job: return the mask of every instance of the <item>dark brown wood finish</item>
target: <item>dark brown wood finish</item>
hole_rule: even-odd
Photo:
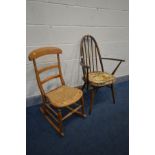
[[[80,63],[82,67],[83,75],[84,84],[82,88],[83,90],[85,87],[85,85],[88,91],[90,85],[93,88],[90,93],[90,113],[92,112],[93,100],[94,100],[95,90],[96,89],[100,88],[104,86],[109,86],[107,87],[111,88],[113,100],[114,104],[115,102],[114,87],[113,83],[107,84],[100,86],[94,86],[91,82],[90,84],[89,77],[89,73],[94,72],[100,71],[104,73],[104,69],[103,65],[102,60],[108,60],[117,61],[119,62],[117,66],[114,69],[111,74],[112,75],[114,75],[121,63],[125,61],[121,59],[109,58],[102,58],[100,52],[98,45],[94,37],[90,35],[86,35],[81,39],[80,50],[81,61]]]

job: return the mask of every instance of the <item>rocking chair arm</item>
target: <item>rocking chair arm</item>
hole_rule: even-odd
[[[100,58],[103,59],[110,60],[119,61],[118,65],[117,65],[111,74],[114,75],[118,68],[122,62],[125,62],[125,60],[112,58]]]
[[[100,58],[102,59],[109,60],[118,61],[125,62],[125,60],[113,58]]]

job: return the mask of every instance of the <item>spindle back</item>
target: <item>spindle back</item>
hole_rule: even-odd
[[[87,35],[83,36],[83,37],[81,41],[80,50],[81,61],[84,65],[89,66],[88,71],[89,72],[100,71],[104,71],[103,65],[102,63],[100,51],[96,41],[94,37],[90,35]],[[83,71],[85,75],[85,70],[83,67]]]

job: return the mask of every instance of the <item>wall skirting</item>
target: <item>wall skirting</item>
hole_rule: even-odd
[[[41,96],[39,95],[35,96],[29,97],[26,98],[26,107],[29,107],[35,105],[41,104],[42,100],[41,101]],[[129,75],[125,75],[125,76],[118,77],[116,81],[116,83],[119,83],[124,82],[129,80]]]

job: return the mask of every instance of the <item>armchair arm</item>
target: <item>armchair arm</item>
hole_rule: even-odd
[[[125,62],[125,60],[113,58],[100,58],[103,59],[108,60],[119,61],[118,65],[117,65],[111,74],[114,75],[116,71],[122,62]]]
[[[113,58],[100,58],[103,59],[116,61],[120,61],[125,62],[125,60]]]

